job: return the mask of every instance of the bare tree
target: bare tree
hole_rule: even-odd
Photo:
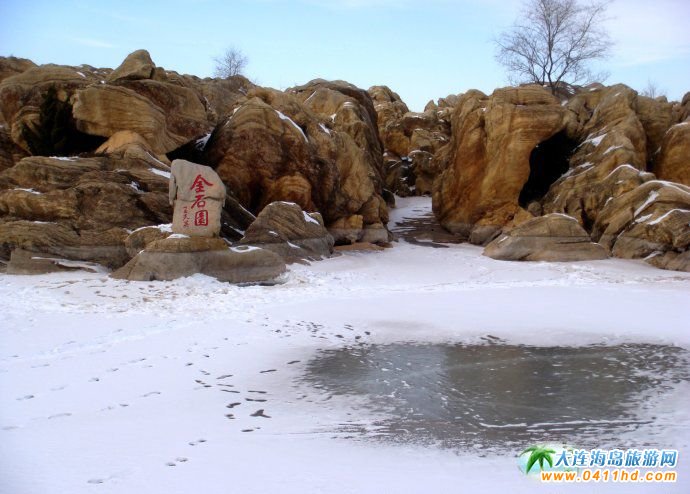
[[[648,80],[646,87],[642,90],[641,95],[652,98],[656,98],[664,95],[664,91],[659,88],[658,84],[654,81]]]
[[[242,51],[233,47],[229,47],[220,57],[215,57],[214,60],[216,64],[215,66],[214,73],[215,77],[223,78],[227,79],[233,76],[242,74],[248,62],[247,58]]]
[[[496,41],[498,48],[496,59],[508,69],[512,83],[534,83],[550,87],[553,93],[563,84],[586,84],[592,82],[597,75],[593,75],[587,66],[590,61],[607,57],[611,45],[608,34],[602,27],[607,2],[598,0],[585,4],[577,0],[528,0],[523,5],[521,16],[512,28],[500,35]]]

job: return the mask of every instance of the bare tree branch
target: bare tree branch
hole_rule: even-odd
[[[508,71],[511,82],[522,83],[534,83],[549,87],[554,94],[561,84],[586,84],[592,82],[594,76],[589,70],[587,66],[590,61],[607,57],[611,46],[608,34],[601,28],[608,2],[599,0],[594,0],[590,3],[584,3],[579,0],[527,0],[524,5],[520,20],[510,29],[500,35],[496,41],[498,50],[496,58]]]
[[[248,63],[248,59],[240,50],[233,47],[230,47],[224,52],[222,56],[213,58],[216,63],[214,73],[215,77],[227,79],[234,76],[243,74],[244,69]]]

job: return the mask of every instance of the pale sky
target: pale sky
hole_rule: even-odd
[[[100,67],[117,67],[128,53],[144,47],[158,66],[203,77],[212,75],[215,57],[231,45],[243,51],[249,59],[246,75],[260,85],[283,89],[317,78],[346,80],[365,89],[373,85],[387,85],[399,94],[412,110],[421,111],[428,100],[476,88],[489,93],[495,88],[507,85],[507,75],[494,58],[495,48],[492,40],[515,20],[520,8],[520,0],[155,0],[62,0],[0,0],[0,54],[29,58],[38,64],[49,63],[76,65],[84,63]],[[610,73],[607,84],[623,82],[640,91],[652,80],[671,99],[680,99],[690,88],[690,0],[614,0],[609,9],[608,29],[614,43],[613,55],[601,66]]]

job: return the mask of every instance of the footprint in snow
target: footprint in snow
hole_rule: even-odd
[[[25,396],[17,398],[16,400],[18,401],[22,401],[32,399],[36,396],[33,395],[25,395]]]
[[[153,391],[145,394],[141,395],[142,398],[146,398],[152,396],[159,395],[162,393],[158,391]]]
[[[272,418],[264,413],[264,409],[260,409],[250,415],[252,417],[257,417],[268,418]]]

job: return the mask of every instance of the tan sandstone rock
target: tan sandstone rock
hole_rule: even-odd
[[[221,227],[221,214],[226,196],[226,190],[224,184],[218,175],[212,168],[183,160],[177,159],[171,164],[171,176],[169,184],[169,200],[174,209],[172,227],[173,232],[194,237],[218,237]]]
[[[530,154],[537,145],[565,129],[568,122],[567,111],[550,92],[538,86],[497,89],[490,98],[477,91],[469,91],[459,98],[455,111],[453,123],[453,135],[448,166],[435,181],[433,195],[433,210],[440,223],[451,232],[460,234],[468,238],[477,223],[485,227],[501,228],[523,213],[518,201],[522,189],[530,174]]]
[[[264,208],[257,216],[256,220],[250,225],[240,243],[258,246],[273,251],[279,255],[287,262],[292,262],[304,259],[319,259],[330,256],[333,251],[334,240],[325,227],[321,215],[317,213],[306,213],[297,204],[279,201],[271,203]]]
[[[500,236],[487,245],[483,254],[494,259],[518,261],[575,261],[604,259],[608,257],[606,250],[600,245],[592,242],[587,233],[574,218],[559,214],[551,214],[530,220]]]
[[[688,121],[682,122],[671,127],[664,136],[661,146],[659,156],[655,164],[654,171],[658,178],[690,186],[690,116]]]
[[[170,280],[200,274],[213,277],[220,281],[242,284],[264,283],[269,284],[279,282],[279,278],[285,271],[285,263],[277,254],[261,248],[248,246],[228,247],[222,239],[197,237],[191,238],[176,234],[166,239],[153,242],[146,250],[140,253],[124,266],[110,275],[115,278],[137,281]]]
[[[148,79],[152,78],[155,66],[147,50],[137,50],[129,54],[118,68],[115,69],[107,78],[107,82],[111,83],[126,80]]]

